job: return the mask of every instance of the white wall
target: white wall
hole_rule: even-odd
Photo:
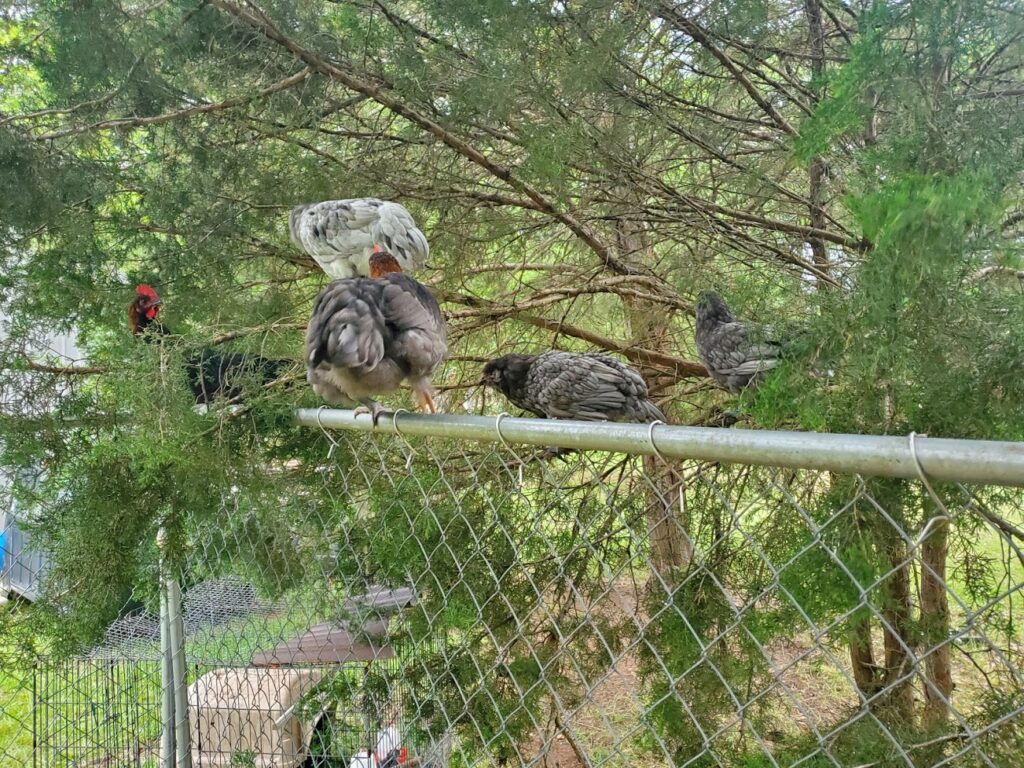
[[[18,524],[19,512],[10,494],[10,478],[0,471],[0,597],[12,594],[31,600],[37,599],[42,578],[47,566],[45,553],[33,550],[30,537]],[[37,362],[59,365],[72,365],[84,362],[84,352],[77,346],[74,334],[48,334],[28,348],[28,355]],[[19,399],[16,387],[7,387],[0,398],[5,410],[17,412]],[[0,310],[0,341],[7,337],[8,319]]]

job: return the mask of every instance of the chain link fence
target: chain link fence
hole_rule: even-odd
[[[152,604],[135,603],[87,658],[37,658],[0,670],[0,761],[3,765],[132,766],[197,766],[861,766],[1016,766],[1024,764],[1024,635],[1018,621],[1024,581],[1024,446],[981,442],[566,423],[508,418],[399,416],[374,431],[347,412],[310,411],[298,414],[311,437],[328,441],[323,460],[315,468],[282,461],[266,471],[300,476],[311,492],[281,497],[279,510],[248,506],[238,489],[224,489],[224,512],[206,527],[179,533],[164,572],[184,593],[175,611],[183,630],[182,706],[166,688],[168,637]]]

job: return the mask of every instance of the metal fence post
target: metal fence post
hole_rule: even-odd
[[[187,702],[187,676],[185,660],[184,628],[180,587],[176,578],[168,574],[167,587],[169,614],[170,644],[173,681],[173,692],[176,768],[191,768],[191,758],[188,707]]]
[[[160,768],[174,768],[174,731],[173,682],[168,598],[165,581],[165,573],[163,555],[164,532],[161,527],[157,537],[158,544],[161,554],[159,581],[160,632],[161,688],[161,719]]]
[[[191,757],[187,700],[187,675],[185,662],[184,627],[180,586],[170,569],[166,555],[166,531],[161,527],[157,538],[160,552],[161,648],[162,720],[161,751],[161,768],[191,768]]]

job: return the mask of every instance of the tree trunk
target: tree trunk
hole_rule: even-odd
[[[910,569],[907,560],[907,550],[902,538],[889,543],[887,549],[889,563],[893,571],[886,580],[884,586],[885,597],[882,613],[886,623],[884,630],[885,672],[882,686],[887,692],[885,697],[886,711],[896,725],[907,726],[913,725],[913,691],[908,674],[912,660],[910,655],[909,626],[911,608]]]
[[[657,490],[652,489],[648,494],[647,510],[648,530],[653,570],[667,580],[670,574],[686,566],[691,562],[693,554],[692,545],[685,531],[686,520],[676,516],[676,499],[685,499],[685,489],[672,465],[666,466],[654,457],[644,457],[644,469],[652,480]]]
[[[949,520],[945,518],[932,517],[930,533],[922,545],[921,556],[921,621],[924,632],[924,647],[929,652],[925,662],[925,704],[923,716],[923,725],[928,728],[937,728],[945,722],[948,716],[953,687],[948,640],[949,636],[949,609],[945,583],[948,548]]]
[[[849,646],[852,670],[855,682],[859,690],[868,697],[874,696],[878,689],[878,672],[874,658],[871,635],[871,616],[866,616],[861,619],[854,620],[849,633]]]
[[[685,494],[680,471],[653,456],[643,458],[644,470],[651,483],[646,502],[649,539],[654,582],[659,577],[669,585],[675,581],[674,573],[689,564],[692,558],[692,544],[675,512]],[[626,296],[624,300],[631,341],[638,346],[666,353],[671,351],[664,308],[642,299]],[[617,249],[623,261],[636,261],[638,257],[648,253],[649,245],[642,229],[631,222],[619,221],[616,227]],[[640,372],[649,385],[656,372],[642,365]]]

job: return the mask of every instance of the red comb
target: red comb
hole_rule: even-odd
[[[151,298],[157,298],[157,293],[151,286],[147,284],[141,284],[136,287],[136,291],[137,295],[144,296]]]
[[[378,244],[374,244],[373,247],[373,253],[381,253],[382,249]]]

